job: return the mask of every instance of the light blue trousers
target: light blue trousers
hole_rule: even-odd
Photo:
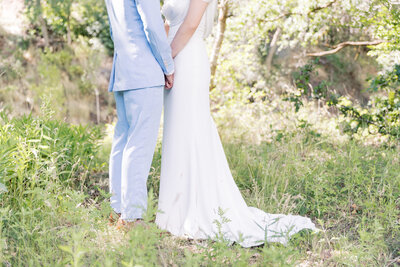
[[[115,129],[110,157],[109,172],[110,177],[109,184],[110,192],[112,195],[110,199],[111,206],[116,213],[121,213],[121,218],[129,222],[142,217],[143,213],[147,208],[147,181],[157,140],[163,101],[163,87],[152,87],[149,88],[114,92],[118,119]]]

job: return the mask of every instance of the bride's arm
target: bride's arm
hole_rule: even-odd
[[[166,21],[164,25],[164,27],[167,35],[168,37],[170,27],[168,23]]]
[[[204,14],[207,8],[208,4],[207,0],[191,0],[188,12],[184,21],[181,25],[171,44],[172,52],[172,57],[175,57],[186,45],[190,39],[193,35],[199,25]]]

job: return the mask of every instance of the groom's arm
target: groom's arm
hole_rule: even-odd
[[[163,70],[164,74],[168,75],[174,73],[174,63],[171,54],[171,48],[168,42],[160,10],[160,0],[133,0],[136,2],[137,8],[144,26],[145,33],[153,54]]]

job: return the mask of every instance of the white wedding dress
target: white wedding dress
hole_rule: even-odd
[[[316,230],[315,226],[309,218],[293,215],[269,214],[259,209],[247,206],[231,174],[217,129],[211,116],[209,102],[210,67],[204,37],[209,34],[213,20],[216,6],[213,1],[206,12],[198,29],[185,47],[175,58],[175,81],[173,89],[164,93],[164,121],[161,174],[159,204],[156,223],[160,228],[169,231],[172,235],[197,239],[218,238],[222,236],[225,240],[236,242],[245,247],[257,246],[265,242],[278,242],[286,244],[290,236],[304,229]],[[170,25],[169,41],[171,42],[186,15],[191,0],[168,0],[163,7],[163,13]],[[224,211],[223,217],[218,213]]]

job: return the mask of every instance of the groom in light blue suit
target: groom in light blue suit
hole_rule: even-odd
[[[163,88],[172,89],[173,81],[174,65],[161,14],[159,0],[105,0],[110,23],[110,32],[114,45],[114,55],[113,64],[108,91],[113,92],[115,97],[118,120],[115,128],[110,159],[110,180],[111,206],[116,213],[121,215],[120,220],[131,222],[141,218],[147,207],[147,181],[156,143],[161,116],[163,97]]]

